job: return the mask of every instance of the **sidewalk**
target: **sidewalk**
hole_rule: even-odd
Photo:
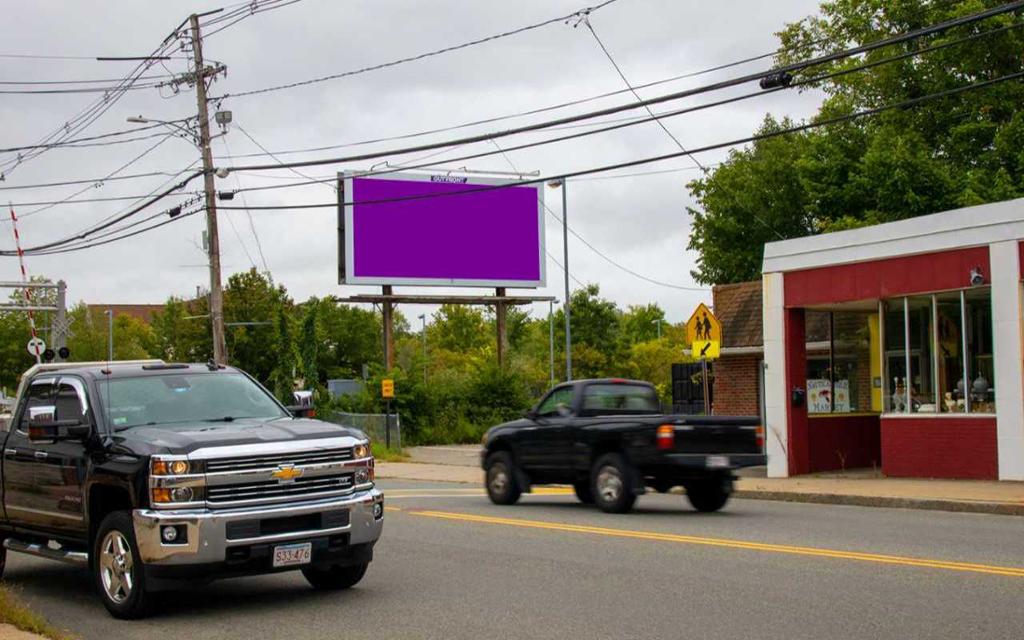
[[[843,473],[828,473],[788,478],[756,477],[763,469],[752,469],[744,472],[736,486],[738,498],[883,507],[908,508],[1024,516],[1024,483],[964,480],[941,480],[886,478],[869,471],[854,471]],[[377,476],[381,478],[468,483],[482,487],[483,473],[478,464],[478,446],[450,446],[409,448],[410,462],[391,463],[381,462],[377,463]]]

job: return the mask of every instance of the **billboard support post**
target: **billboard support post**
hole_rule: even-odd
[[[504,287],[499,287],[495,289],[498,300],[495,305],[495,309],[497,336],[497,360],[499,369],[504,368],[505,355],[507,344],[507,330],[506,328],[507,308],[505,304],[502,300],[506,297],[506,291]]]
[[[386,372],[390,372],[393,368],[393,305],[391,299],[386,299],[382,301],[382,315],[384,363]],[[389,284],[382,287],[385,298],[390,298],[392,295],[392,288]]]

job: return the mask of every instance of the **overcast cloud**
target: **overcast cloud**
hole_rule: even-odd
[[[625,88],[587,29],[558,24],[465,50],[362,75],[257,96],[229,98],[221,106],[263,146],[273,151],[339,144],[430,129],[526,110]],[[205,55],[228,65],[228,74],[211,88],[214,96],[346,71],[420,53],[537,22],[584,7],[588,0],[477,1],[457,0],[308,0],[252,17],[204,41]],[[631,81],[640,84],[764,53],[777,47],[774,31],[817,10],[814,0],[758,1],[620,0],[592,15],[592,24]],[[686,251],[689,229],[687,181],[699,175],[693,170],[617,179],[569,181],[569,222],[581,236],[619,263],[658,280],[690,287],[694,256]],[[191,295],[208,280],[199,244],[204,220],[195,216],[136,238],[73,254],[27,258],[28,272],[68,281],[71,300],[95,303],[157,303],[172,295]],[[186,15],[223,6],[213,2],[25,2],[5,0],[0,53],[81,56],[147,55]],[[262,265],[252,227],[275,279],[295,297],[373,293],[371,288],[336,285],[335,210],[252,212],[253,228],[243,210],[220,213],[224,275]],[[509,154],[517,167],[547,175],[676,151],[674,143],[653,123],[593,137]],[[82,186],[11,190],[19,185],[104,176],[157,142],[153,139],[123,145],[50,151],[8,173],[0,196],[15,203],[63,199]],[[768,112],[800,118],[814,114],[819,96],[786,92],[668,120],[666,124],[687,148],[748,136]],[[710,293],[681,291],[650,284],[619,270],[570,236],[571,273],[578,281],[600,284],[603,294],[623,305],[658,302],[673,322],[683,320],[699,301],[710,301]],[[95,99],[94,94],[34,96],[0,95],[1,148],[34,143]],[[49,242],[110,216],[126,202],[66,204],[32,214],[34,206],[18,205],[24,244]],[[131,91],[81,136],[125,129],[127,116],[173,119],[195,115],[193,92]],[[119,77],[132,63],[0,58],[0,80],[7,82]],[[178,171],[198,158],[194,147],[174,137],[123,172]],[[249,193],[247,204],[331,202],[336,196],[328,185]],[[163,183],[162,177],[104,183],[80,198],[143,195]],[[232,164],[224,155],[259,152],[237,127],[213,144],[218,166]],[[299,177],[283,169],[264,177],[248,174],[218,179],[219,190],[279,183]],[[641,91],[647,97],[766,67],[764,62]],[[548,259],[548,286],[536,293],[562,298],[562,272]],[[561,256],[561,226],[548,215],[547,245],[556,258]],[[495,130],[527,121],[520,119],[416,140],[434,141],[465,133]],[[506,159],[498,156],[472,161],[469,168],[509,170]],[[364,165],[304,168],[303,174],[323,177],[341,169],[367,169]],[[0,279],[19,279],[17,259],[0,260]],[[693,167],[683,158],[622,172]],[[451,150],[437,160],[490,149],[494,147],[482,144]],[[176,58],[152,73],[183,72],[188,61]],[[9,224],[0,224],[0,248],[14,248]],[[626,102],[626,94],[559,113]],[[548,189],[547,202],[560,216],[560,193]],[[700,155],[701,164],[713,164],[725,157],[725,151]],[[362,150],[395,148],[403,141],[358,147]],[[320,153],[283,155],[290,160],[324,156]],[[503,147],[539,137],[501,139]],[[407,318],[423,311],[406,307]]]

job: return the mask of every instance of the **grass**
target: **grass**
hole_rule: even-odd
[[[70,640],[72,637],[60,631],[51,625],[47,621],[20,602],[6,585],[0,585],[0,623],[5,623],[25,632],[34,633],[53,640]]]
[[[372,453],[376,460],[387,462],[401,462],[409,460],[409,456],[398,450],[388,448],[383,444],[375,442],[371,443]]]

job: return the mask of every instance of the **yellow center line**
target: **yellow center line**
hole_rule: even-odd
[[[606,536],[759,551],[764,552],[850,560],[895,565],[911,566],[963,572],[968,572],[1024,578],[1024,567],[990,565],[839,550],[776,544],[697,536],[618,529],[544,521],[495,517],[443,511],[419,510],[405,510],[407,514],[425,517],[458,521]]]

